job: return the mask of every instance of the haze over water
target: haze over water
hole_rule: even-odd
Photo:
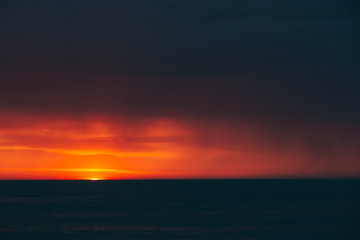
[[[0,181],[0,240],[55,239],[100,239],[104,240],[117,239],[237,239],[252,240],[285,239],[327,240],[334,239],[359,239],[360,233],[360,205],[359,180],[155,180],[135,181]]]

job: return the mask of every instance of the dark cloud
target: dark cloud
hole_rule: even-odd
[[[7,5],[1,15],[0,36],[1,69],[0,107],[7,110],[37,112],[90,113],[126,114],[145,116],[170,116],[245,117],[257,119],[268,118],[281,119],[286,122],[298,119],[357,122],[360,116],[360,101],[358,93],[360,72],[359,61],[359,18],[353,1],[261,1],[184,1],[144,1],[31,1],[19,0]]]

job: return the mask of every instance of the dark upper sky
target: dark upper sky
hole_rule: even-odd
[[[2,109],[25,111],[103,112],[116,113],[119,108],[139,114],[191,114],[219,115],[223,114],[296,118],[302,117],[354,121],[358,121],[360,116],[359,82],[360,72],[360,5],[358,1],[343,0],[267,1],[263,0],[255,1],[220,0],[210,1],[164,0],[44,1],[1,1],[0,24],[1,83],[0,105]]]

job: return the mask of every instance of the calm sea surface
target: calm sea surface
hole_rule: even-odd
[[[161,181],[14,181],[0,181],[0,240],[55,239],[64,240],[69,239],[161,239],[238,239],[251,240],[274,239],[305,240],[360,239],[360,180],[171,180]]]

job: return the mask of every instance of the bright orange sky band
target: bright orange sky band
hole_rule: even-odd
[[[318,176],[322,177],[355,176],[359,173],[358,152],[354,146],[347,144],[347,148],[338,148],[337,152],[324,153],[328,147],[315,154],[301,135],[302,130],[295,130],[290,134],[279,139],[273,138],[274,134],[258,125],[244,122],[233,127],[230,123],[221,123],[193,124],[177,119],[156,118],[138,120],[100,116],[74,117],[44,116],[31,116],[2,113],[0,133],[0,179],[139,179],[194,178],[251,178],[286,177],[307,177]],[[327,137],[330,145],[338,146],[338,135],[332,139]]]

